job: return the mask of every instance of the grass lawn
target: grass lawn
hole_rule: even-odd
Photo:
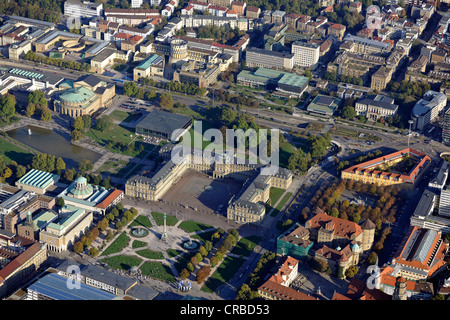
[[[135,249],[147,246],[149,244],[146,242],[141,241],[137,240],[134,240],[132,244],[132,248]]]
[[[90,137],[108,150],[115,153],[119,153],[135,157],[139,155],[139,148],[141,143],[144,147],[144,152],[150,150],[154,147],[146,143],[141,142],[142,137],[136,137],[135,132],[126,127],[116,124],[112,124],[110,128],[106,130],[102,131],[97,130],[92,128],[86,132],[86,136]],[[116,144],[120,143],[123,145],[127,145],[134,140],[135,144],[135,148],[129,152],[120,150],[116,148]]]
[[[241,238],[240,240],[232,250],[231,253],[244,256],[248,256],[253,251],[256,246],[261,240],[261,238],[257,236],[250,236],[245,238]]]
[[[108,159],[98,170],[98,172],[102,173],[113,174],[118,174],[121,169],[125,167],[128,163],[128,161],[115,159]]]
[[[279,162],[280,166],[286,168],[288,165],[288,161],[291,155],[295,153],[296,152],[296,148],[290,143],[286,141],[280,144],[279,158]]]
[[[155,212],[151,212],[153,218],[158,226],[160,226],[164,224],[164,215],[163,213]],[[178,221],[178,219],[174,216],[166,214],[166,225],[169,226],[174,226]]]
[[[217,232],[217,228],[216,230],[206,232],[202,232],[198,234],[192,235],[191,238],[197,239],[203,242],[210,241],[211,241],[211,238],[214,233]]]
[[[162,280],[172,283],[176,282],[176,279],[171,270],[169,266],[163,265],[162,263],[156,262],[146,261],[140,268],[143,275]]]
[[[116,256],[102,259],[102,262],[108,264],[111,268],[124,270],[126,271],[130,269],[130,268],[134,266],[138,266],[142,261],[143,260],[139,258],[134,256],[122,255],[118,255],[120,256]]]
[[[152,259],[164,259],[163,253],[150,250],[151,249],[144,249],[142,250],[136,251],[137,254],[145,258]]]
[[[125,231],[121,233],[107,249],[103,251],[102,256],[110,254],[119,252],[128,245],[128,243],[130,239],[127,235]]]
[[[12,161],[16,161],[19,165],[25,165],[30,164],[33,156],[33,154],[11,143],[4,139],[0,138],[0,153],[3,157],[3,161],[4,160],[6,164],[8,164]]]
[[[131,122],[135,121],[141,117],[143,115],[140,113],[128,112],[120,110],[114,110],[110,115],[113,119],[118,121],[125,122]]]
[[[140,215],[129,225],[129,227],[142,226],[150,228],[152,227],[152,223],[151,223],[149,218],[148,216]]]
[[[286,203],[292,195],[292,193],[291,192],[287,192],[283,198],[278,204],[276,208],[279,211],[283,208]]]
[[[222,262],[216,270],[206,282],[202,287],[201,290],[205,292],[213,292],[222,284],[230,280],[238,270],[243,263],[243,259],[227,256]]]
[[[166,251],[169,257],[172,258],[177,256],[181,254],[184,251],[173,249],[169,249]]]
[[[190,220],[181,222],[178,227],[188,233],[200,231],[205,230],[210,228],[214,228],[212,226],[200,223]]]

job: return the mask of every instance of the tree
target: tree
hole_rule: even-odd
[[[27,117],[32,117],[34,114],[36,110],[36,108],[34,104],[32,103],[28,103],[26,110],[26,113],[25,113]]]
[[[92,120],[90,116],[88,115],[83,115],[82,118],[83,121],[83,125],[84,129],[88,129],[91,128],[92,122]]]
[[[77,117],[74,122],[74,130],[82,131],[84,128],[84,121],[82,117],[80,116],[81,117]]]
[[[359,268],[358,267],[353,265],[354,266],[350,266],[345,272],[345,276],[349,278],[353,278],[357,273],[359,270]]]
[[[52,115],[50,110],[47,108],[43,110],[41,114],[41,120],[44,121],[50,121],[52,119]]]
[[[91,247],[88,252],[88,255],[91,257],[96,257],[99,253],[98,249],[95,247]]]
[[[62,197],[58,197],[55,202],[56,206],[60,207],[60,208],[64,206],[65,205],[65,201]]]
[[[132,82],[126,82],[124,85],[124,94],[127,96],[135,96],[137,92],[137,88],[136,83]]]
[[[26,168],[24,166],[20,165],[19,164],[16,168],[16,178],[19,178],[25,175],[26,171]]]
[[[56,162],[55,167],[58,172],[62,172],[61,171],[66,169],[66,164],[62,158],[60,157],[58,158],[57,158]]]
[[[15,108],[16,102],[14,95],[10,94],[4,94],[0,99],[0,119],[8,123],[13,116],[14,116],[16,112]]]
[[[105,115],[98,119],[94,127],[96,130],[103,131],[110,129],[113,124],[113,120],[109,115]]]
[[[204,282],[204,281],[210,274],[211,269],[210,266],[206,265],[204,265],[197,271],[196,278],[197,282],[200,283]]]
[[[159,103],[162,108],[165,109],[172,109],[174,105],[173,99],[171,95],[168,93],[165,92],[161,94]]]
[[[352,118],[356,117],[356,112],[354,108],[355,107],[349,106],[345,106],[342,110],[342,117],[346,119],[354,119]]]
[[[180,273],[180,277],[183,281],[184,280],[189,277],[190,273],[186,268],[183,268]]]
[[[77,241],[74,245],[73,250],[77,253],[82,253],[84,249],[84,245],[79,241]]]

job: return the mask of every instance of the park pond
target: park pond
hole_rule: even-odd
[[[73,144],[70,141],[70,137],[68,133],[51,130],[33,126],[26,126],[14,129],[6,132],[9,136],[23,144],[32,148],[39,152],[54,155],[56,158],[61,157],[69,168],[76,166],[79,161],[84,160],[89,160],[94,164],[101,156],[101,154]]]

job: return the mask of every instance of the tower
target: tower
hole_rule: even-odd
[[[392,298],[394,300],[407,300],[407,295],[406,291],[407,281],[405,278],[401,277],[397,277],[394,291]]]
[[[371,220],[367,219],[361,224],[361,227],[363,232],[362,239],[361,248],[363,252],[368,250],[371,248],[374,241],[376,225],[371,221]]]
[[[165,241],[166,243],[167,241],[167,237],[166,222],[166,213],[164,213],[164,223],[163,232],[161,236],[161,240]]]

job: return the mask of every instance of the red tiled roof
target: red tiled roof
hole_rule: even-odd
[[[354,173],[355,172],[368,172],[373,174],[375,170],[370,167],[378,166],[380,161],[389,161],[389,160],[399,156],[409,154],[413,154],[418,157],[421,158],[419,163],[414,167],[408,175],[389,173],[383,172],[379,175],[388,175],[391,177],[399,178],[403,180],[410,180],[413,184],[417,174],[420,170],[426,163],[431,161],[431,158],[425,154],[416,150],[409,148],[407,148],[372,160],[371,160],[355,165],[344,170],[342,172]]]
[[[327,223],[331,222],[333,223],[332,228],[337,236],[344,238],[353,239],[351,238],[356,237],[362,233],[362,228],[357,224],[351,221],[347,220],[341,219],[337,217],[330,216],[320,210],[321,211],[317,211],[316,210],[317,214],[306,222],[308,229],[313,229],[324,228]]]
[[[118,197],[123,193],[123,191],[116,189],[110,193],[103,201],[95,206],[101,209],[105,209]]]
[[[269,280],[259,287],[258,290],[262,291],[275,296],[283,300],[317,300],[317,299],[304,293],[295,290],[289,287],[286,287],[276,283]]]

